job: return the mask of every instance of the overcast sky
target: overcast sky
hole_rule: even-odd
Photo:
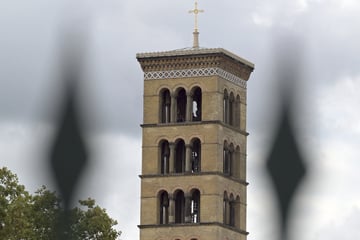
[[[89,127],[86,134],[92,153],[91,165],[82,179],[78,198],[93,197],[114,218],[118,220],[123,240],[138,239],[140,184],[138,176],[141,172],[141,138],[143,75],[134,55],[140,52],[165,51],[192,46],[193,16],[187,13],[193,6],[193,1],[137,0],[68,1],[50,0],[2,0],[0,4],[0,164],[8,167],[19,176],[21,182],[32,192],[43,184],[54,187],[54,183],[49,176],[45,159],[48,144],[54,129],[54,113],[56,113],[62,84],[58,77],[60,48],[64,33],[68,31],[86,35],[86,41],[81,45],[86,53],[85,73],[80,85],[83,110]],[[299,78],[289,79],[295,81],[293,94],[296,104],[293,117],[297,120],[294,128],[299,133],[298,142],[303,150],[308,169],[307,179],[298,195],[292,223],[294,240],[306,239],[311,240],[348,240],[359,239],[360,205],[360,194],[358,189],[360,162],[360,114],[358,109],[360,102],[360,31],[358,25],[360,21],[360,0],[292,0],[254,1],[230,0],[222,1],[200,0],[198,7],[206,11],[199,16],[200,46],[212,48],[222,47],[256,64],[255,69],[248,83],[248,179],[248,240],[261,240],[276,239],[277,229],[276,199],[272,194],[270,181],[264,167],[269,142],[274,130],[282,82],[278,81],[279,74],[287,69],[278,58],[289,57],[298,65]]]

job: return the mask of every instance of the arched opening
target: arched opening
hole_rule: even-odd
[[[185,163],[186,149],[185,144],[183,140],[179,140],[176,142],[175,149],[175,165],[174,163],[175,169],[175,173],[183,173],[185,170]]]
[[[231,193],[229,200],[229,217],[228,224],[231,226],[235,226],[235,203],[233,195]]]
[[[163,123],[169,123],[171,120],[170,115],[171,117],[171,100],[170,91],[167,89],[163,89],[160,93],[160,122]]]
[[[192,121],[201,121],[202,117],[201,118],[202,112],[202,92],[200,87],[197,87],[192,90]]]
[[[234,219],[234,226],[239,229],[240,229],[240,215],[241,217],[240,208],[240,198],[238,195],[235,200],[235,205],[234,210],[235,214]]]
[[[224,192],[223,205],[223,223],[225,224],[229,224],[228,219],[229,221],[229,201],[228,196],[226,191]]]
[[[223,151],[223,173],[226,175],[231,175],[231,156],[230,147],[229,147],[227,142],[225,141],[224,140]]]
[[[200,172],[201,162],[201,143],[199,139],[197,138],[192,141],[192,152],[191,157],[192,157],[191,161],[191,165],[192,169],[191,168],[192,173],[195,173]]]
[[[223,119],[224,123],[228,123],[229,115],[229,98],[227,90],[225,88],[224,92],[223,103]]]
[[[169,173],[169,161],[170,153],[169,142],[165,140],[164,140],[160,142],[160,172],[161,174],[165,174]]]
[[[234,95],[231,91],[229,99],[229,117],[228,124],[234,126],[235,124],[234,125],[235,109],[235,102]]]
[[[240,128],[241,114],[241,108],[240,97],[238,94],[236,98],[235,111],[235,127]]]
[[[179,190],[174,193],[175,204],[175,223],[184,223],[185,215],[185,201],[184,192],[180,190]]]
[[[233,168],[233,176],[239,179],[240,179],[240,173],[242,169],[241,170],[240,160],[241,162],[240,155],[240,148],[241,147],[237,146],[233,154],[233,162],[232,160],[233,165],[232,170]]]
[[[200,221],[200,191],[196,189],[192,191],[191,196],[191,212],[190,210],[191,216],[191,222],[194,223],[199,223]]]
[[[186,119],[186,109],[187,99],[186,92],[182,87],[177,93],[177,114],[176,121],[179,122],[184,122]]]
[[[159,224],[168,224],[169,222],[169,200],[168,193],[165,191],[164,191],[159,194]]]
[[[230,176],[234,176],[234,167],[236,163],[235,164],[234,154],[235,156],[234,151],[234,144],[233,146],[232,142],[228,148],[229,152],[228,150],[228,157],[229,161],[228,166],[229,166],[228,173],[226,173]]]

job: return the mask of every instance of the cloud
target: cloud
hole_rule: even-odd
[[[44,119],[45,112],[55,111],[62,83],[57,79],[59,42],[59,27],[76,22],[78,14],[87,19],[90,32],[86,76],[81,83],[82,98],[87,120],[92,123],[94,152],[93,164],[83,179],[87,186],[81,194],[92,196],[113,216],[119,220],[119,229],[124,231],[123,239],[138,239],[139,213],[127,211],[134,207],[138,210],[139,204],[129,200],[129,195],[139,199],[139,179],[141,156],[140,124],[142,115],[142,102],[143,82],[141,70],[135,58],[137,52],[159,51],[183,48],[191,45],[193,17],[186,12],[194,6],[180,1],[170,3],[164,0],[150,2],[145,0],[88,2],[32,0],[21,4],[15,1],[4,4],[0,10],[0,107],[0,162],[19,174],[20,179],[32,190],[44,183],[51,184],[43,165],[44,146],[53,129],[53,119]],[[320,240],[329,231],[328,239],[345,239],[333,231],[347,227],[349,235],[357,229],[351,226],[357,219],[351,213],[358,213],[360,199],[353,184],[360,181],[356,170],[360,167],[358,162],[359,122],[360,117],[356,109],[359,102],[359,79],[358,58],[360,54],[359,35],[354,23],[359,22],[359,0],[309,0],[287,1],[283,0],[267,1],[254,0],[250,2],[228,1],[221,2],[211,1],[200,2],[199,7],[205,9],[205,13],[199,18],[200,30],[200,45],[210,47],[224,47],[255,63],[256,67],[249,81],[248,96],[248,129],[250,133],[248,159],[249,194],[248,223],[251,238],[262,240],[276,233],[276,228],[268,223],[273,222],[275,202],[263,170],[263,159],[266,152],[266,145],[273,128],[273,117],[278,101],[277,95],[279,86],[272,67],[276,61],[277,53],[271,52],[278,33],[296,33],[305,40],[304,66],[304,78],[299,80],[307,85],[295,94],[304,106],[297,114],[301,120],[301,133],[305,135],[300,141],[308,151],[309,173],[309,184],[299,196],[295,222],[301,231],[301,238]]]
[[[257,13],[253,13],[252,16],[252,18],[255,24],[260,26],[269,27],[273,25],[272,19],[264,16],[262,16]]]

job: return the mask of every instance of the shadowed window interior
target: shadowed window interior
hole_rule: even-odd
[[[178,140],[175,146],[175,173],[183,173],[185,170],[185,153],[186,149],[185,148],[185,144],[183,140]]]
[[[169,173],[169,159],[170,153],[169,142],[165,140],[160,143],[160,156],[161,174],[165,174]]]
[[[166,224],[168,223],[169,209],[169,202],[168,193],[164,191],[160,195],[159,204],[160,202],[159,210],[160,208],[159,219],[160,217],[159,222],[161,224]]]
[[[193,89],[192,94],[192,121],[201,121],[202,119],[202,98],[202,93],[201,88],[197,87]]]
[[[201,156],[201,144],[200,140],[196,138],[192,142],[192,157],[191,161],[192,173],[195,173],[200,172]]]
[[[177,116],[176,121],[179,122],[184,122],[186,119],[186,109],[187,99],[186,92],[182,87],[179,91],[178,89],[177,100]]]
[[[161,123],[169,123],[171,119],[170,117],[171,115],[171,102],[170,91],[167,89],[165,89],[161,91],[160,96],[160,111]]]
[[[184,213],[185,207],[185,201],[184,192],[180,190],[179,190],[174,193],[175,200],[175,223],[184,223],[185,215],[185,211]]]
[[[197,190],[193,190],[191,196],[191,222],[194,223],[199,223],[200,221],[200,194],[199,190],[195,189]]]

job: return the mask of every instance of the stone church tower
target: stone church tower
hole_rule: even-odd
[[[246,222],[246,187],[246,151],[248,134],[246,130],[246,85],[255,64],[221,48],[210,49],[198,47],[198,33],[195,27],[194,38],[194,47],[172,51],[136,54],[144,74],[144,101],[143,124],[141,193],[140,240],[243,240],[247,239]]]

